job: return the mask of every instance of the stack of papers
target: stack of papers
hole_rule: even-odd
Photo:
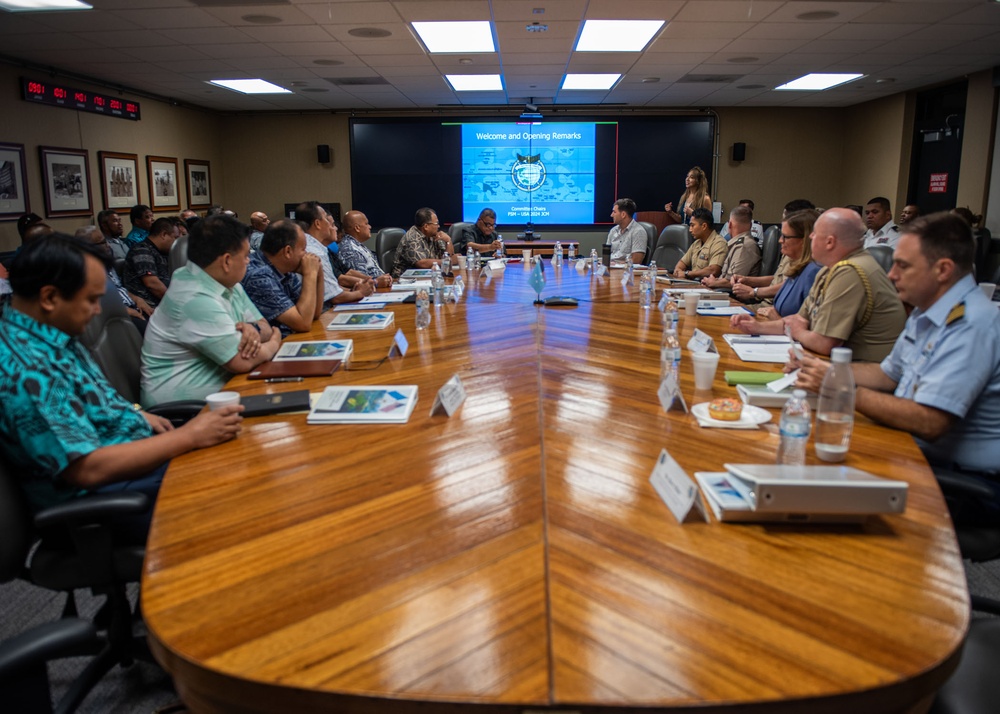
[[[314,405],[307,418],[308,424],[344,424],[377,423],[388,424],[405,423],[409,418],[417,401],[418,389],[417,385],[398,385],[394,386],[330,386],[326,388]]]
[[[394,314],[390,312],[358,312],[353,314],[335,314],[325,329],[332,330],[380,330],[392,324],[394,320]]]
[[[722,337],[733,349],[741,360],[748,362],[787,363],[789,358],[789,351],[794,343],[788,337],[779,335],[762,335],[726,334]]]
[[[745,307],[736,305],[729,305],[724,307],[720,306],[702,306],[700,303],[697,309],[697,314],[703,316],[730,316],[740,314],[753,314],[750,310]]]

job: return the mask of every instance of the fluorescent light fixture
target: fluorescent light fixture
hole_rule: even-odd
[[[777,90],[803,90],[814,91],[823,90],[858,79],[865,75],[856,73],[850,74],[811,73],[780,86],[776,87]]]
[[[446,22],[413,22],[412,26],[419,36],[429,53],[491,53],[496,51],[491,25],[490,21],[450,21]]]
[[[465,74],[461,75],[444,75],[455,91],[503,91],[503,86],[500,74],[494,74],[470,75]]]
[[[622,74],[566,74],[562,86],[563,90],[609,90],[620,78]]]
[[[586,20],[575,50],[582,52],[641,52],[664,24],[664,20]]]
[[[236,79],[228,80],[221,79],[208,81],[210,83],[228,89],[245,94],[273,94],[292,93],[289,90],[262,79]]]
[[[93,9],[92,5],[76,0],[0,0],[0,8],[12,12],[52,11],[57,10],[61,11],[74,10],[86,10]]]

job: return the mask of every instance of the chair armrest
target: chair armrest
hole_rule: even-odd
[[[149,413],[166,418],[175,426],[179,426],[184,424],[198,414],[204,407],[206,403],[204,400],[186,400],[164,403],[155,405],[145,410]]]
[[[109,494],[96,494],[47,508],[37,513],[34,518],[35,527],[43,529],[86,521],[94,522],[103,521],[116,516],[135,514],[145,512],[150,506],[150,499],[146,494],[138,492],[121,492]]]
[[[48,623],[35,627],[0,644],[0,676],[10,676],[25,668],[31,667],[55,659],[88,655],[98,652],[104,645],[95,627],[90,623],[79,619],[71,618]]]
[[[984,500],[993,500],[997,499],[997,493],[988,486],[971,477],[955,472],[935,472],[936,479],[945,495],[965,496],[970,498]]]

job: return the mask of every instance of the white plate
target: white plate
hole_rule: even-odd
[[[737,428],[741,427],[745,428],[759,425],[772,420],[772,413],[762,408],[744,404],[740,419],[733,421],[727,421],[714,419],[709,414],[709,403],[705,402],[692,406],[692,412],[695,417],[713,426],[727,426]]]

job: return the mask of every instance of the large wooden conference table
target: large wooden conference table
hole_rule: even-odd
[[[911,484],[906,513],[843,526],[677,523],[648,481],[651,469],[664,446],[687,471],[720,470],[725,461],[772,463],[779,439],[772,427],[749,431],[702,429],[682,411],[663,412],[657,398],[660,315],[638,309],[636,288],[622,288],[617,270],[604,279],[546,265],[547,294],[581,297],[579,308],[536,308],[525,268],[513,263],[500,275],[472,280],[462,304],[436,307],[430,328],[416,332],[412,304],[391,308],[410,342],[409,353],[372,371],[338,371],[326,382],[338,384],[418,384],[421,398],[408,424],[392,426],[307,426],[304,413],[246,420],[238,440],[173,460],[162,487],[149,541],[141,599],[154,650],[192,712],[384,712],[687,709],[703,712],[899,712],[920,710],[956,665],[969,616],[964,574],[948,513],[931,472],[910,437],[859,418],[847,463]],[[695,393],[688,351],[681,364],[682,388],[689,404],[736,393],[722,381],[723,369],[779,369],[778,365],[745,365],[718,339],[722,362],[712,393]],[[372,333],[317,330],[305,337],[353,337],[357,361],[386,354],[395,328]],[[466,384],[468,398],[454,417],[427,416],[437,390],[456,372]],[[265,385],[238,377],[230,385],[247,394],[324,387],[324,380]],[[719,337],[728,319],[681,315],[682,343],[697,326]]]

